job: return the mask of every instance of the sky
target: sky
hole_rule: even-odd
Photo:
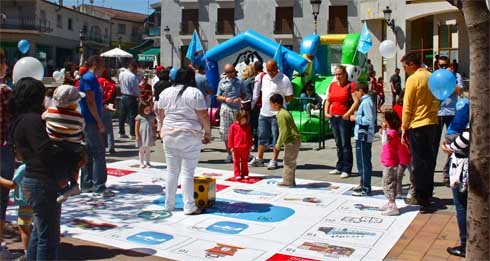
[[[99,6],[104,6],[104,7],[117,9],[145,14],[150,14],[153,10],[152,8],[148,9],[148,3],[153,4],[151,3],[160,2],[159,0],[93,0],[93,4]],[[73,5],[79,5],[83,3],[86,4],[91,4],[89,0],[64,0],[64,5],[69,7]],[[49,0],[52,2],[58,2],[58,0]]]

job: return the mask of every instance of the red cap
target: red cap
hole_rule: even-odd
[[[160,65],[156,67],[156,71],[159,72],[165,69],[164,68],[164,67]]]

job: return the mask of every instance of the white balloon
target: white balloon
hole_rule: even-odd
[[[54,71],[52,76],[53,78],[56,82],[60,82],[62,79],[64,75],[62,71]]]
[[[12,74],[13,80],[14,84],[15,83],[19,80],[26,77],[31,77],[38,80],[42,81],[43,79],[44,73],[44,69],[42,63],[37,59],[33,57],[24,57],[17,61],[17,62],[14,66]]]
[[[390,40],[385,40],[380,44],[379,49],[380,54],[385,58],[389,59],[394,57],[396,53],[396,46],[394,42]]]

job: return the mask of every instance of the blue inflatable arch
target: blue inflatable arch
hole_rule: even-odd
[[[279,46],[279,44],[272,40],[267,38],[252,30],[248,30],[218,45],[207,51],[205,55],[201,59],[202,64],[207,64],[207,70],[206,74],[208,81],[213,88],[214,92],[216,90],[220,79],[219,74],[218,61],[231,55],[247,47],[251,47],[265,54],[270,57],[274,57],[275,52]],[[285,48],[283,62],[286,67],[293,69],[301,73],[305,71],[308,65],[308,61],[297,53],[288,49]]]

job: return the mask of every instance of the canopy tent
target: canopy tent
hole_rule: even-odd
[[[160,53],[160,47],[153,47],[155,48],[151,48],[142,53],[138,54],[138,61],[143,62],[152,62],[158,59],[157,58],[157,57]]]
[[[101,54],[102,57],[108,57],[125,58],[133,58],[133,55],[119,48],[115,48],[113,49],[108,51]]]

